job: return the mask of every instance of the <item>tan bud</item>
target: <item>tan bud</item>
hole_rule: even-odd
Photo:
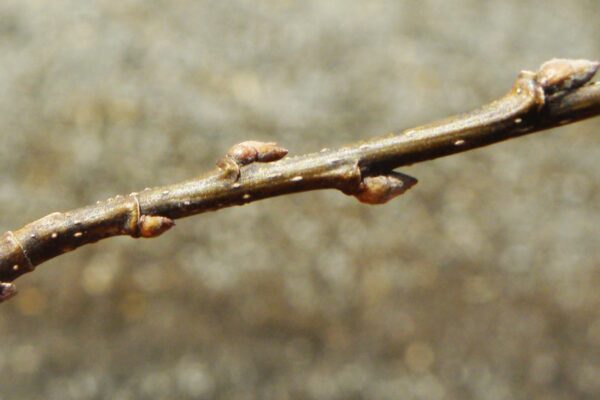
[[[0,282],[0,302],[6,301],[17,294],[17,290],[15,285],[11,283],[4,282]]]
[[[278,160],[284,157],[288,152],[287,150],[279,146],[273,142],[245,141],[232,146],[227,153],[227,156],[233,159],[240,165],[246,165],[255,162],[269,162]]]
[[[361,202],[374,205],[379,204],[384,204],[395,197],[404,193],[417,183],[417,179],[407,175],[395,172],[390,173],[392,174],[364,178],[361,184],[361,191],[354,196]]]
[[[139,222],[139,232],[141,237],[150,238],[155,237],[160,235],[174,226],[175,224],[173,220],[167,217],[160,216],[142,215]]]
[[[562,91],[575,89],[589,82],[598,70],[600,66],[599,62],[580,59],[579,60],[559,59],[553,59],[543,64],[536,74],[536,80],[544,89],[549,94]]]

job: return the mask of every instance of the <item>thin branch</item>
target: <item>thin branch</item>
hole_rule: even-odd
[[[510,92],[499,100],[472,112],[427,125],[352,144],[335,150],[324,149],[319,152],[286,158],[287,151],[273,143],[249,141],[233,146],[217,164],[217,168],[199,177],[171,185],[146,189],[138,193],[115,197],[92,205],[66,212],[55,212],[14,231],[9,231],[0,236],[0,302],[12,297],[16,292],[13,280],[53,257],[111,236],[156,237],[173,226],[175,219],[286,194],[319,189],[337,189],[368,204],[381,204],[404,192],[416,183],[416,179],[393,171],[399,167],[464,151],[600,115],[600,82],[589,82],[599,67],[599,63],[582,60],[552,60],[542,65],[537,72],[521,72]]]

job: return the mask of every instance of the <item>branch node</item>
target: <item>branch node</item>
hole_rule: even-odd
[[[129,195],[129,197],[132,201],[131,209],[128,217],[123,228],[126,233],[135,238],[140,237],[140,221],[142,216],[141,211],[138,195],[134,192]]]
[[[12,243],[14,249],[16,249],[18,254],[16,255],[14,264],[13,264],[12,268],[15,272],[23,269],[28,272],[33,271],[35,267],[28,256],[22,244],[17,238],[12,231],[7,231],[4,236],[6,240]]]
[[[219,169],[224,172],[224,176],[226,179],[230,179],[234,181],[238,180],[241,174],[240,165],[235,160],[230,157],[226,155],[217,162],[216,164]]]
[[[135,238],[143,237],[146,238],[152,238],[160,235],[174,226],[175,222],[170,218],[162,216],[146,215],[142,215],[141,208],[137,194],[134,192],[129,195],[133,202],[130,213],[124,227],[126,233]]]
[[[363,174],[357,160],[350,160],[350,162],[342,163],[335,161],[341,165],[337,166],[340,170],[335,174],[338,177],[339,183],[338,189],[347,195],[356,195],[360,191],[363,180]]]

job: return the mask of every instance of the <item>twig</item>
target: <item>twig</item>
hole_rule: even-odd
[[[573,122],[600,114],[600,82],[589,83],[600,64],[583,60],[550,60],[536,72],[522,72],[509,93],[502,98],[473,112],[428,125],[353,144],[334,150],[324,149],[317,153],[285,158],[287,151],[273,143],[250,141],[235,145],[217,164],[218,168],[202,176],[173,185],[151,188],[124,196],[119,196],[85,207],[66,212],[55,212],[14,231],[9,231],[0,236],[0,302],[17,294],[12,281],[49,259],[82,246],[111,236],[156,237],[173,226],[175,219],[280,195],[318,189],[337,189],[368,204],[381,204],[404,192],[416,183],[416,179],[391,170],[395,168],[456,153]]]

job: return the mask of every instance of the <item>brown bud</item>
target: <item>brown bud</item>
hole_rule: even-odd
[[[364,178],[361,184],[361,191],[354,196],[361,202],[374,205],[377,204],[384,204],[395,197],[404,193],[418,182],[417,179],[407,175],[395,172],[390,173],[392,174]]]
[[[0,302],[6,301],[17,294],[17,290],[15,285],[11,283],[4,282],[0,282]]]
[[[174,221],[168,217],[147,215],[142,215],[139,221],[139,232],[141,237],[150,238],[158,236],[168,230],[175,225]]]
[[[279,146],[273,142],[245,141],[232,146],[227,153],[227,156],[231,158],[240,165],[246,165],[255,162],[269,162],[278,160],[284,157],[288,152],[287,150]]]
[[[553,93],[577,88],[589,82],[598,70],[600,66],[599,62],[580,59],[579,60],[559,59],[553,59],[543,64],[536,74],[536,80],[544,89],[548,93]]]

